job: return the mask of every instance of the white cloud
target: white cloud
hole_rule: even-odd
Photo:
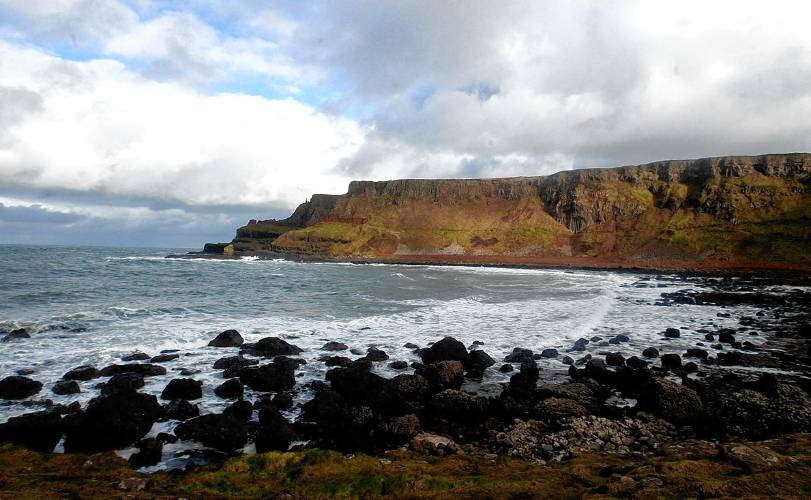
[[[70,189],[126,196],[141,196],[195,205],[249,204],[291,208],[315,191],[338,192],[345,190],[349,177],[327,173],[340,161],[354,154],[365,138],[361,127],[350,119],[326,115],[293,100],[273,100],[255,96],[230,94],[202,95],[182,85],[149,81],[113,61],[70,62],[31,49],[0,42],[0,85],[39,95],[38,107],[7,128],[5,143],[0,150],[0,184],[37,189]]]

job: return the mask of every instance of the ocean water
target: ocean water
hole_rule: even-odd
[[[42,391],[27,402],[0,402],[0,421],[31,410],[31,406],[48,399],[61,403],[85,402],[99,393],[94,387],[100,380],[81,382],[82,394],[55,397],[50,388],[69,369],[87,363],[101,368],[136,350],[155,356],[162,350],[179,349],[180,359],[162,364],[170,371],[166,376],[147,379],[146,392],[157,394],[182,368],[196,370],[194,377],[204,382],[203,412],[221,411],[227,403],[213,395],[213,388],[222,381],[220,372],[212,369],[214,361],[238,350],[206,347],[219,331],[235,328],[250,342],[268,336],[278,336],[305,349],[302,357],[308,362],[298,371],[298,389],[308,381],[323,378],[326,368],[319,359],[322,344],[333,339],[363,351],[374,345],[389,353],[390,360],[417,361],[417,356],[403,345],[408,341],[423,346],[450,334],[470,346],[476,340],[497,362],[482,381],[485,388],[506,380],[509,375],[498,372],[501,361],[514,347],[567,350],[580,337],[629,335],[629,342],[604,348],[591,343],[588,352],[618,351],[637,356],[646,346],[655,345],[663,352],[682,352],[705,336],[696,329],[737,327],[737,316],[756,312],[740,306],[728,318],[717,316],[722,307],[686,305],[656,306],[662,292],[710,287],[714,279],[611,271],[311,263],[269,260],[166,259],[164,255],[186,251],[179,249],[81,248],[2,245],[0,249],[0,332],[22,327],[29,328],[32,338],[0,344],[0,378],[23,370],[33,370],[29,376],[46,384]],[[564,374],[567,367],[558,358],[539,361],[546,377]],[[681,339],[665,340],[661,333],[669,326],[682,329]],[[386,362],[378,363],[375,371],[387,377],[397,373]],[[296,394],[299,402],[309,397],[305,389]],[[753,344],[766,340],[762,337],[750,337]],[[585,353],[571,353],[575,359]]]

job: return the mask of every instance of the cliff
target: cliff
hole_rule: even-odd
[[[285,220],[255,221],[239,229],[233,243],[237,254],[270,252],[352,260],[543,264],[650,267],[786,268],[811,269],[811,154],[755,155],[657,162],[636,166],[565,171],[547,176],[494,179],[353,181],[345,195],[315,195]]]

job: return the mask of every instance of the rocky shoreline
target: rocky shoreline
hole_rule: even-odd
[[[811,359],[811,294],[805,287],[785,286],[792,281],[777,277],[756,287],[744,280],[720,279],[714,290],[665,293],[660,296],[660,306],[746,304],[757,311],[737,318],[739,327],[705,331],[705,339],[677,354],[661,354],[654,344],[627,358],[614,349],[629,340],[623,333],[609,338],[581,338],[567,349],[536,352],[518,346],[504,360],[491,358],[482,342],[467,346],[452,338],[442,338],[428,346],[408,345],[420,361],[394,360],[375,346],[362,350],[337,342],[325,343],[318,358],[329,367],[324,379],[301,386],[295,376],[304,361],[300,347],[274,336],[247,344],[236,330],[224,331],[208,344],[223,351],[223,357],[212,366],[224,377],[214,394],[233,403],[222,413],[200,415],[196,402],[202,397],[201,384],[190,373],[171,380],[158,397],[140,392],[146,378],[168,373],[161,364],[179,355],[169,351],[151,357],[140,352],[107,367],[80,366],[66,373],[52,391],[76,391],[80,384],[94,383],[99,394],[84,407],[53,405],[0,423],[0,440],[49,454],[61,443],[65,452],[86,454],[130,449],[129,460],[133,467],[150,467],[161,461],[163,445],[180,441],[201,444],[213,464],[246,450],[262,452],[318,448],[383,456],[391,450],[406,449],[417,455],[513,456],[538,464],[569,460],[588,453],[610,453],[625,457],[644,457],[695,439],[717,442],[767,439],[811,431],[811,379],[807,378]],[[0,399],[22,400],[42,391],[43,383],[20,373],[0,380]],[[490,369],[512,374],[499,390],[476,390],[476,382]],[[539,360],[556,360],[569,371],[548,377],[539,366]],[[373,366],[383,363],[403,372],[389,379],[374,373]],[[662,332],[662,343],[681,335],[676,325]],[[172,432],[154,432],[158,422],[172,422]],[[313,397],[297,404],[295,396],[303,390]],[[259,397],[246,400],[246,387]],[[19,331],[11,341],[26,341]],[[747,340],[759,337],[768,339],[757,344]]]

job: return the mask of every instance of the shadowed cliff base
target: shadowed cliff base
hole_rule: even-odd
[[[811,239],[811,153],[786,154],[663,161],[637,166],[566,171],[547,176],[496,179],[352,181],[346,195],[314,195],[285,220],[254,220],[239,229],[232,243],[207,246],[208,254],[294,256],[361,262],[365,261],[527,265],[659,269],[780,269],[811,270],[808,243]]]

